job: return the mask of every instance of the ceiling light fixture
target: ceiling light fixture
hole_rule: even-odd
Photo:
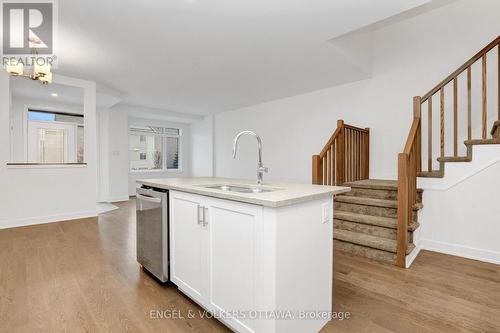
[[[51,93],[51,96],[54,97],[58,97],[58,94],[56,93]]]
[[[22,58],[14,59],[10,59],[5,65],[5,69],[10,75],[14,76],[25,77],[33,80],[37,80],[44,84],[48,84],[52,83],[52,75],[51,68],[50,64],[46,62],[47,59],[38,57],[38,53],[35,47],[32,50],[33,68],[31,73],[24,73],[24,64]],[[31,40],[30,38],[30,42],[37,44],[36,40]],[[43,60],[43,62],[40,66],[40,60]],[[40,43],[39,39],[38,43]]]

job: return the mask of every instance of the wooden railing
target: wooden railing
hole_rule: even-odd
[[[344,120],[337,120],[337,128],[324,147],[319,155],[313,155],[312,162],[312,180],[313,184],[328,185],[339,185],[347,182],[361,180],[369,178],[369,128],[360,128],[344,124]]]
[[[417,175],[421,170],[421,110],[420,97],[414,97],[414,117],[409,136],[405,145],[404,152],[399,154],[398,159],[398,216],[397,239],[397,265],[401,267],[406,267],[406,255],[408,240],[408,228],[413,220],[413,208],[417,202]]]
[[[405,267],[408,227],[413,222],[414,208],[417,203],[417,176],[425,174],[433,175],[433,161],[435,157],[433,147],[433,97],[439,93],[439,161],[460,161],[459,150],[459,134],[458,130],[459,110],[459,80],[462,75],[467,84],[466,90],[463,94],[466,98],[467,140],[473,140],[472,127],[473,92],[472,82],[473,65],[481,60],[481,86],[480,90],[481,98],[481,140],[487,140],[488,118],[488,93],[487,61],[489,53],[494,49],[498,49],[497,61],[498,95],[498,120],[500,120],[500,36],[499,36],[425,95],[414,97],[414,114],[412,126],[403,152],[398,155],[398,218],[397,241],[397,266]],[[453,127],[453,156],[446,156],[445,134],[445,91],[449,84],[452,91]],[[422,109],[427,109],[427,170],[422,174],[422,119]],[[444,171],[440,165],[440,172]]]

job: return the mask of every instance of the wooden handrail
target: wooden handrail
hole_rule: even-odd
[[[312,166],[312,180],[313,184],[328,185],[337,185],[349,181],[354,181],[364,179],[368,179],[369,175],[369,129],[346,125],[343,120],[337,120],[337,128],[329,139],[319,155],[313,155]]]
[[[461,66],[455,71],[443,80],[426,94],[422,96],[422,103],[438,92],[439,90],[448,84],[452,81],[468,68],[480,59],[487,53],[490,51],[500,43],[500,35],[498,37],[476,54],[470,59]]]
[[[341,129],[340,127],[336,129],[336,130],[332,135],[324,147],[319,155],[321,158],[325,157],[326,154],[328,150],[337,138],[341,131]]]
[[[398,218],[397,241],[397,256],[396,261],[398,266],[406,267],[406,258],[408,226],[413,222],[414,214],[414,208],[417,203],[417,177],[422,171],[422,105],[427,102],[427,140],[428,174],[433,175],[433,134],[433,108],[432,97],[439,92],[439,123],[440,145],[439,156],[441,161],[462,161],[464,157],[458,156],[458,127],[459,113],[458,96],[459,92],[458,77],[466,71],[467,89],[466,93],[467,99],[466,111],[467,127],[467,140],[472,140],[472,127],[471,123],[472,115],[472,66],[481,59],[481,75],[482,79],[480,83],[481,98],[481,114],[482,124],[481,139],[486,140],[487,121],[488,117],[487,88],[487,57],[490,51],[497,47],[499,51],[498,58],[498,118],[500,122],[500,36],[499,36],[471,58],[422,97],[418,96],[414,97],[413,102],[414,117],[403,152],[398,155]],[[453,122],[453,130],[451,136],[453,140],[453,156],[445,156],[446,150],[445,115],[446,111],[445,104],[445,87],[453,82],[452,114]],[[442,176],[444,170],[441,163],[438,175]]]
[[[357,131],[363,132],[365,133],[369,133],[369,129],[365,128],[361,128],[350,125],[344,124],[344,127],[350,129]]]
[[[410,131],[410,133],[403,152],[404,154],[409,155],[412,149],[415,142],[420,124],[420,118],[414,118]]]

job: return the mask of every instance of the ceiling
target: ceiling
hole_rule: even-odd
[[[82,106],[84,101],[84,89],[55,83],[48,85],[44,85],[39,82],[20,77],[11,77],[10,79],[13,98],[22,98],[34,101],[38,101],[58,103],[63,103]],[[58,96],[53,96],[54,93]]]
[[[208,114],[244,107],[276,99],[295,95],[365,78],[367,74],[328,41],[332,39],[423,4],[431,0],[257,0],[170,0],[166,1],[148,0],[139,1],[123,0],[65,0],[59,2],[59,43],[56,51],[59,63],[56,73],[92,80],[121,92],[125,103],[185,113]]]

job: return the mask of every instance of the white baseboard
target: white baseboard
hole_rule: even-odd
[[[417,257],[420,251],[421,251],[421,248],[418,244],[413,251],[407,256],[406,257],[406,268],[410,268],[412,264]]]
[[[476,248],[460,245],[436,241],[432,240],[422,239],[420,243],[421,250],[426,250],[457,256],[480,261],[490,263],[496,264],[500,264],[500,252],[498,252]]]
[[[96,210],[92,210],[90,211],[78,212],[74,213],[62,214],[47,216],[26,218],[10,220],[6,220],[0,221],[0,229],[11,228],[25,226],[42,224],[62,221],[93,217],[97,216]]]

